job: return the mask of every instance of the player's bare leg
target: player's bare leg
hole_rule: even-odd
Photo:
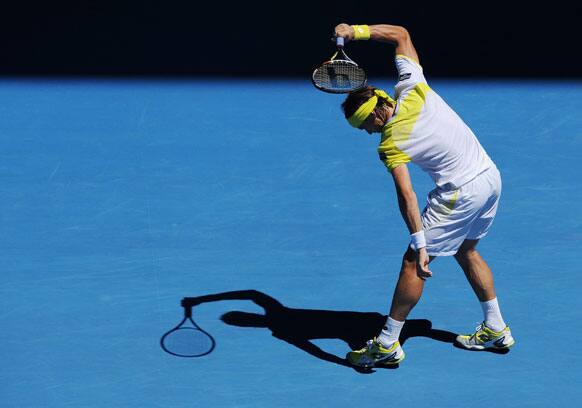
[[[476,295],[481,302],[489,301],[496,298],[492,273],[486,262],[479,253],[476,248],[479,240],[465,240],[454,257],[463,270]]]
[[[416,252],[409,247],[403,257],[399,278],[393,297],[390,313],[390,317],[395,320],[403,322],[420,299],[424,286],[424,281],[417,274]]]
[[[513,346],[515,342],[510,330],[503,320],[499,307],[494,286],[493,277],[490,269],[485,261],[476,249],[479,240],[465,240],[455,256],[455,258],[463,270],[476,295],[480,301],[483,310],[484,318],[483,322],[472,335],[461,335],[457,337],[457,343],[466,348],[476,350],[491,349],[506,350]]]
[[[393,297],[389,315],[383,329],[378,337],[378,341],[386,346],[393,344],[398,341],[400,333],[406,319],[410,312],[418,302],[422,294],[424,287],[424,280],[419,277],[417,273],[417,255],[415,251],[409,247],[405,253],[403,259],[399,277]],[[435,257],[430,257],[431,262]]]
[[[349,362],[359,367],[368,367],[399,364],[406,356],[398,340],[400,332],[409,313],[416,304],[420,298],[424,287],[424,281],[418,277],[416,270],[417,256],[414,250],[408,248],[403,258],[400,274],[393,298],[390,314],[382,331],[377,338],[369,341],[364,348],[349,352],[346,357]]]

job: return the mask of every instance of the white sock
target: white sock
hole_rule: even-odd
[[[380,344],[385,347],[389,347],[397,341],[398,341],[400,333],[405,322],[398,321],[388,317],[385,325],[383,329],[377,339]]]
[[[484,316],[484,320],[487,326],[491,329],[497,332],[501,331],[507,326],[503,319],[500,310],[498,303],[497,298],[484,302],[481,302],[480,301]]]

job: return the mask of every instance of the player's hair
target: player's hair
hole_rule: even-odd
[[[374,96],[374,92],[377,88],[369,85],[357,90],[349,93],[345,100],[342,104],[341,107],[346,118],[346,119],[352,116],[360,106]],[[378,104],[375,108],[382,107],[388,103],[385,99],[379,99]]]

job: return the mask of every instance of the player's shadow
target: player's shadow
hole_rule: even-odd
[[[343,357],[339,357],[323,350],[311,341],[318,339],[338,339],[344,341],[350,349],[357,349],[363,347],[367,340],[377,335],[385,324],[386,316],[379,313],[368,312],[339,311],[287,308],[275,299],[259,291],[253,290],[242,290],[183,299],[183,305],[191,307],[202,303],[226,300],[250,300],[265,310],[264,314],[235,311],[230,311],[221,316],[221,320],[230,325],[241,327],[267,328],[271,331],[273,336],[297,347],[313,356],[332,363],[353,368],[361,372],[371,372],[368,370],[361,370],[349,364]],[[457,335],[448,331],[433,329],[431,321],[423,319],[413,319],[406,321],[400,336],[401,345],[405,343],[410,337],[426,337],[435,340],[453,344]]]

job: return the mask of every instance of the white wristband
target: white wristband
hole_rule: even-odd
[[[411,236],[411,241],[410,246],[415,250],[426,247],[426,242],[425,235],[423,230],[422,230],[410,235]]]

